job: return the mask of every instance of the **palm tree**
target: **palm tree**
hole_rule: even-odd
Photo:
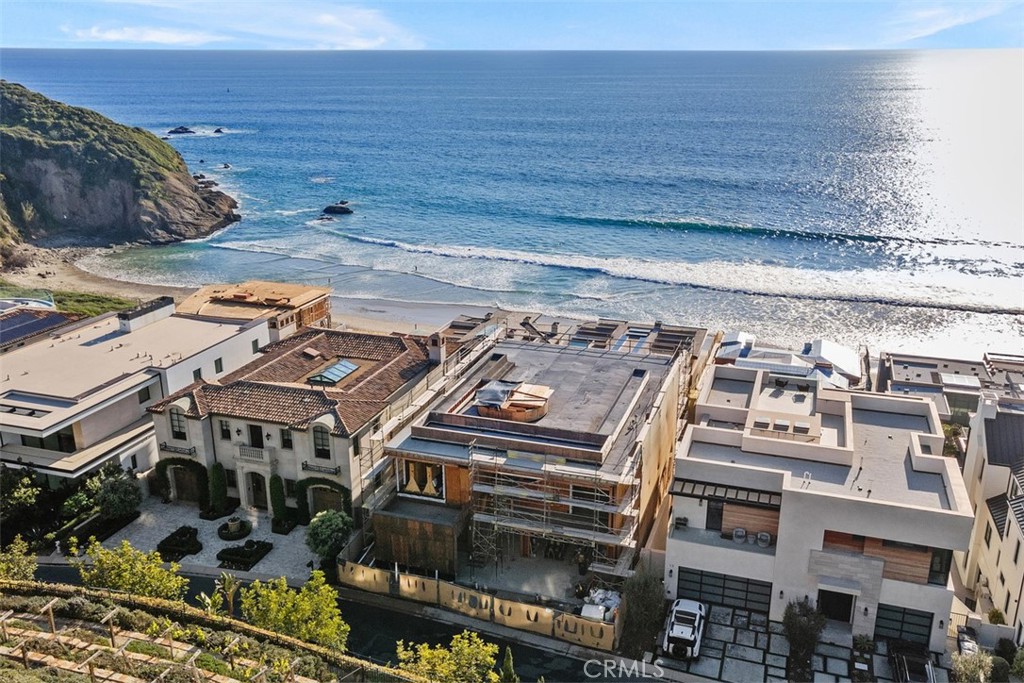
[[[234,598],[240,587],[241,583],[237,576],[225,571],[221,572],[220,576],[215,582],[216,589],[220,591],[224,596],[227,607],[227,612],[229,616],[234,616]]]

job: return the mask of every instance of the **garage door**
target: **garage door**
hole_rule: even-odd
[[[875,638],[896,639],[925,644],[929,643],[934,615],[927,612],[883,604],[878,604],[875,632]]]
[[[723,605],[762,612],[769,612],[772,589],[771,583],[736,576],[688,569],[680,567],[678,571],[677,597],[698,600],[706,603]]]

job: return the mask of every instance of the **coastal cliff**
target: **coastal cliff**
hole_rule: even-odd
[[[236,201],[226,194],[197,184],[176,150],[146,130],[121,125],[91,110],[65,105],[10,82],[0,80],[0,245],[23,241],[56,240],[66,244],[99,244],[125,242],[167,243],[205,236],[239,219]]]

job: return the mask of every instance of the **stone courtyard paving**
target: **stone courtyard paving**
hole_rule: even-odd
[[[254,527],[246,539],[235,541],[222,541],[216,531],[228,518],[210,521],[200,519],[198,507],[193,504],[177,502],[164,503],[156,496],[147,496],[140,507],[140,517],[102,544],[110,549],[126,539],[137,549],[148,552],[156,549],[158,543],[180,526],[186,525],[198,528],[198,539],[204,547],[200,553],[186,556],[179,561],[183,568],[194,566],[216,569],[219,563],[215,555],[226,547],[243,544],[248,539],[270,541],[274,546],[270,553],[252,568],[250,574],[268,577],[282,576],[302,580],[310,575],[308,563],[313,562],[319,567],[319,561],[305,544],[306,528],[299,525],[286,536],[271,533],[271,518],[268,512],[239,508],[234,515],[250,521]]]
[[[710,609],[710,615],[702,643],[700,658],[692,662],[686,662],[664,657],[660,659],[663,667],[694,674],[706,678],[727,681],[785,681],[789,644],[782,632],[781,624],[768,621],[767,616],[762,613],[713,605]]]

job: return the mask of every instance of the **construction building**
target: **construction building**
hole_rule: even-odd
[[[490,567],[533,558],[557,558],[599,575],[626,577],[653,528],[656,511],[666,495],[679,416],[684,408],[692,361],[691,350],[703,344],[704,330],[672,328],[675,344],[659,344],[657,328],[646,325],[647,336],[640,341],[639,326],[608,325],[591,339],[558,344],[547,334],[534,341],[506,340],[497,343],[473,369],[429,406],[424,414],[389,442],[384,450],[394,461],[399,481],[396,499],[374,515],[374,558],[416,569],[456,575],[467,566]]]
[[[302,284],[261,281],[249,281],[239,284],[219,284],[202,287],[178,305],[178,313],[234,321],[267,320],[272,342],[284,339],[304,327],[331,327],[330,289]]]

